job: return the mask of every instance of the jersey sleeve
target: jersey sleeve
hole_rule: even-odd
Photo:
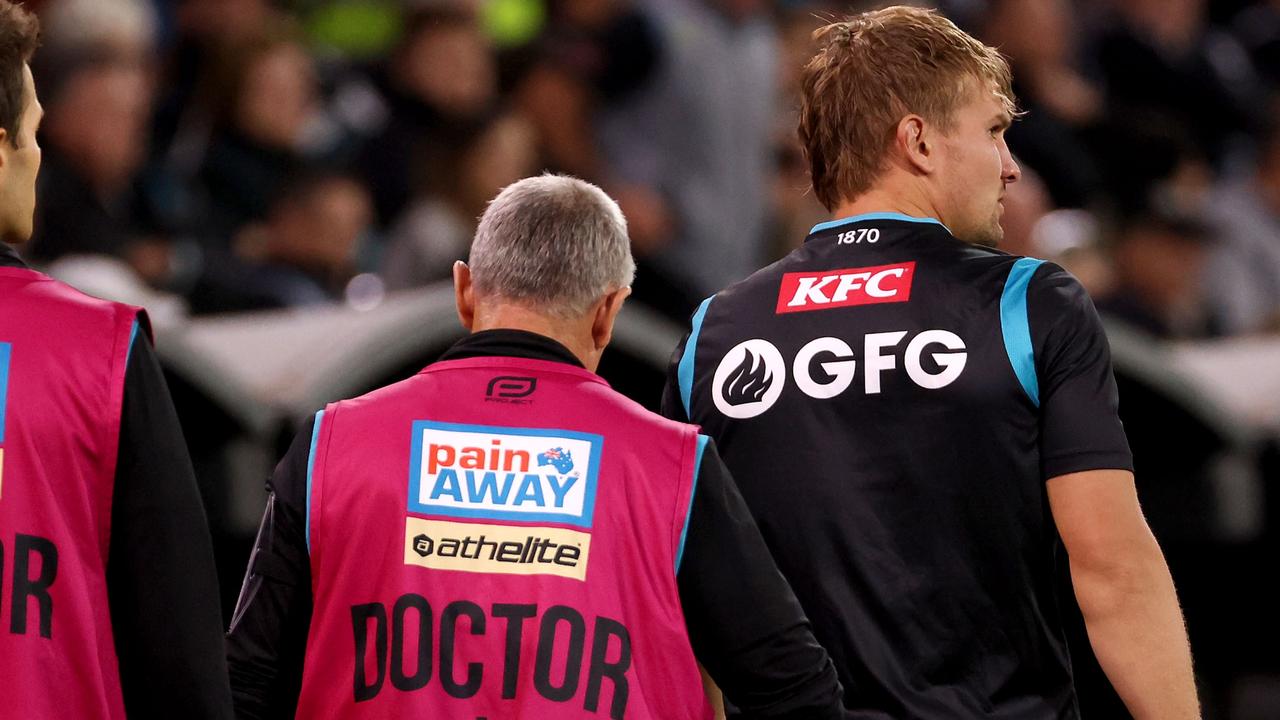
[[[832,660],[817,640],[795,594],[775,562],[745,502],[716,449],[714,441],[707,440],[698,468],[687,527],[687,539],[676,576],[693,653],[745,718],[757,717],[822,719],[843,717],[841,709],[842,690]]]
[[[661,413],[668,418],[681,422],[692,422],[692,401],[698,342],[710,305],[716,296],[712,295],[702,301],[691,318],[690,329],[676,349],[670,362],[664,394],[661,405]]]
[[[217,578],[212,543],[194,471],[164,376],[152,346],[144,315],[139,313],[127,354],[117,460],[111,510],[111,535],[106,573],[108,598],[125,709],[130,717],[232,718],[232,713],[223,647]]]
[[[679,376],[681,363],[688,344],[689,335],[685,335],[674,351],[669,363],[660,406],[660,414],[675,421],[687,423],[691,421],[683,403],[680,387]]]
[[[1045,262],[1033,276],[1027,291],[1027,312],[1038,378],[1041,420],[1041,453],[1044,478],[1048,479],[1070,473],[1102,469],[1133,470],[1132,456],[1118,412],[1118,393],[1113,373],[1109,343],[1096,310],[1086,291],[1072,275],[1057,265]]]
[[[226,641],[231,689],[237,718],[248,720],[294,717],[301,686],[303,664],[312,611],[311,574],[306,539],[307,476],[315,419],[311,418],[302,427],[268,484],[269,497]]]

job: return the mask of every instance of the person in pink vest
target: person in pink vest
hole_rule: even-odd
[[[222,645],[217,585],[210,537],[187,449],[150,338],[146,315],[138,308],[88,297],[27,267],[10,245],[30,239],[41,153],[35,136],[42,114],[28,62],[38,42],[38,22],[18,5],[0,0],[0,407],[0,673],[6,689],[0,717],[31,720],[154,718],[231,718],[232,706]]]
[[[484,212],[466,263],[454,269],[459,318],[471,334],[415,376],[359,398],[330,404],[308,423],[274,473],[265,519],[229,635],[229,657],[237,712],[241,718],[347,718],[708,720],[714,716],[699,671],[699,662],[746,717],[839,718],[842,693],[830,658],[817,642],[711,442],[692,426],[664,420],[614,391],[594,373],[635,274],[624,219],[616,204],[597,187],[573,178],[550,175],[522,180],[503,190]]]

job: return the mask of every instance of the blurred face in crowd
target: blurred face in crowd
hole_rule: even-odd
[[[602,26],[615,16],[621,8],[618,0],[564,0],[560,5],[560,14],[566,22],[577,27],[594,28]]]
[[[299,142],[307,124],[314,114],[318,93],[315,72],[310,56],[297,43],[288,42],[278,44],[259,55],[247,68],[236,104],[236,124],[250,138],[271,147],[292,148]]]
[[[187,0],[179,6],[177,13],[177,24],[183,34],[204,39],[241,37],[262,26],[270,11],[267,0]]]
[[[1159,43],[1178,49],[1184,48],[1193,44],[1201,32],[1205,19],[1205,0],[1113,0],[1113,7],[1118,11],[1135,27],[1149,34]]]
[[[1003,0],[994,4],[988,22],[984,40],[1000,48],[1000,51],[1021,67],[1033,67],[1067,61],[1072,33],[1071,10],[1067,0]]]
[[[970,99],[956,110],[951,130],[942,134],[935,166],[935,202],[942,220],[956,237],[967,242],[995,247],[1004,236],[1000,223],[1006,186],[1017,181],[1021,173],[1008,148],[1004,135],[1012,119],[1001,96],[988,85],[985,92],[978,92],[976,81]]]
[[[51,105],[47,122],[47,138],[99,192],[108,195],[118,192],[134,175],[145,155],[152,86],[143,68],[135,63],[113,62],[85,68],[69,81]]]
[[[467,194],[468,212],[484,210],[485,203],[503,188],[532,173],[537,162],[535,133],[529,122],[517,115],[509,115],[495,121],[489,129],[481,136],[467,155],[462,172]]]
[[[770,5],[766,0],[711,0],[709,4],[718,8],[730,18],[736,20],[744,20],[769,9]]]
[[[273,214],[270,255],[277,261],[326,272],[341,271],[350,265],[360,240],[372,222],[372,204],[366,189],[355,181],[344,178],[334,178],[322,183],[300,201],[285,204]]]
[[[23,109],[17,137],[10,137],[7,132],[0,130],[0,232],[5,242],[16,243],[24,242],[31,238],[35,203],[35,184],[41,161],[41,150],[36,139],[36,131],[43,115],[43,110],[37,98],[30,68],[24,65],[24,93]]]
[[[488,106],[496,93],[496,70],[491,48],[479,29],[474,24],[450,23],[425,28],[419,31],[398,62],[398,74],[405,89],[448,116],[463,117],[476,115]]]
[[[1121,240],[1115,252],[1116,264],[1124,278],[1125,283],[1136,291],[1154,309],[1164,311],[1195,304],[1200,292],[1199,280],[1201,267],[1205,257],[1205,244],[1193,235],[1155,224],[1144,223],[1131,229]]]

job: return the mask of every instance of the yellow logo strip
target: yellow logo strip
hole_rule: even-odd
[[[405,548],[405,563],[439,570],[520,575],[548,574],[585,581],[591,538],[589,533],[557,528],[447,522],[410,517],[406,521]]]

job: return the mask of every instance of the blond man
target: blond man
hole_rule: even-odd
[[[663,412],[698,424],[715,439],[780,566],[837,666],[852,716],[872,718],[1078,718],[1079,714],[1058,599],[1056,566],[1067,561],[1094,652],[1136,718],[1193,718],[1199,716],[1187,639],[1169,570],[1140,510],[1105,336],[1088,296],[1075,279],[1052,263],[1000,253],[1002,197],[1021,174],[1003,139],[1017,114],[1006,60],[933,11],[893,7],[826,26],[816,33],[822,48],[805,68],[799,134],[810,165],[814,192],[832,213],[793,254],[703,302],[672,365]]]

